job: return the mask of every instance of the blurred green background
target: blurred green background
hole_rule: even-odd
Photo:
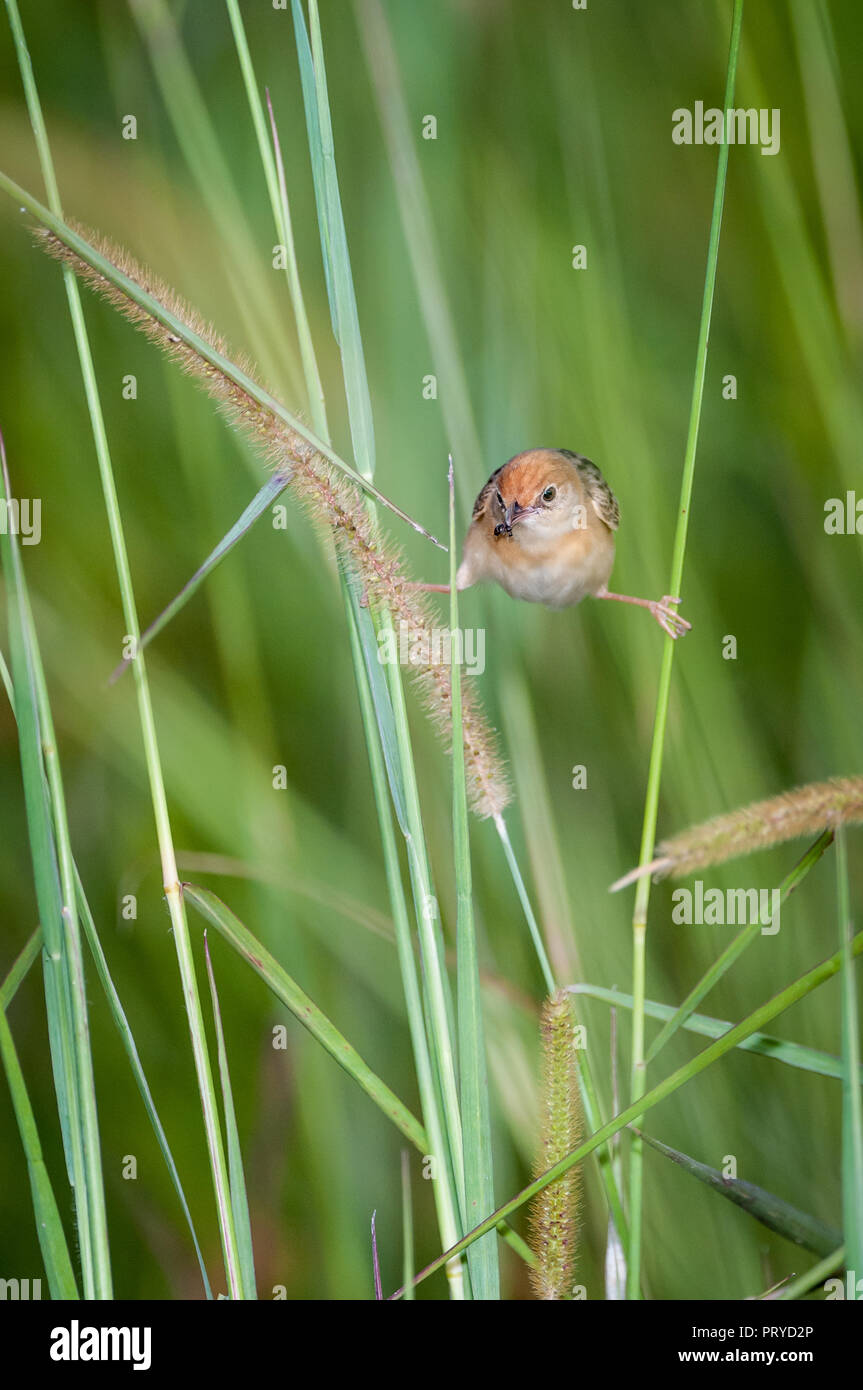
[[[380,488],[438,535],[446,534],[446,451],[455,448],[461,517],[491,469],[528,445],[568,446],[600,463],[622,511],[613,588],[657,598],[667,588],[703,282],[717,150],[671,142],[673,109],[721,103],[732,6],[689,0],[593,4],[579,13],[563,0],[384,0],[414,147],[426,189],[459,357],[434,362],[420,308],[425,253],[407,240],[378,106],[367,50],[382,55],[364,5],[321,4],[338,169],[375,413]],[[863,486],[860,363],[863,340],[863,245],[858,187],[863,109],[863,12],[855,0],[746,0],[736,105],[781,109],[781,153],[732,148],[683,597],[693,631],[678,648],[660,808],[659,835],[799,783],[861,771],[861,537],[824,534],[824,502]],[[223,896],[406,1102],[418,1104],[343,608],[330,556],[288,492],[289,530],[260,523],[153,646],[149,665],[180,870]],[[123,621],[94,453],[60,270],[32,246],[25,216],[0,202],[0,418],[16,493],[42,499],[42,543],[23,551],[60,743],[75,855],[219,1289],[219,1249],[195,1077],[160,875],[132,683],[106,684],[121,654]],[[168,5],[21,3],[66,213],[129,248],[251,356],[290,408],[306,411],[285,279],[270,263],[275,235],[227,14],[215,0]],[[557,614],[488,591],[464,596],[461,621],[487,629],[487,670],[475,683],[501,737],[517,796],[507,818],[561,976],[630,988],[631,895],[608,896],[607,884],[637,861],[662,635],[644,612],[600,603]],[[218,939],[211,943],[241,1124],[261,1295],[284,1284],[290,1299],[371,1297],[370,1216],[375,1208],[385,1290],[400,1282],[399,1136]],[[111,309],[84,296],[142,622],[155,617],[239,515],[264,473],[202,395]],[[650,1114],[649,1132],[714,1167],[736,1155],[738,1174],[839,1226],[840,1084],[737,1053]],[[122,1298],[199,1298],[203,1292],[182,1216],[98,986],[89,989],[116,1290]],[[498,1200],[524,1185],[535,1144],[536,1013],[543,986],[493,826],[473,821],[474,876],[484,964]],[[648,1151],[645,1160],[645,1283],[656,1299],[746,1297],[813,1261]],[[279,124],[298,255],[337,448],[351,454],[322,270],[290,13],[250,0],[241,5],[259,81],[269,87]],[[778,936],[760,938],[702,1008],[735,1020],[838,946],[832,856],[825,857],[786,908]],[[14,725],[5,699],[0,709],[2,973],[37,923]],[[648,997],[675,1004],[730,939],[730,928],[673,926],[666,883],[653,890],[648,941]],[[36,1277],[41,1269],[21,1148],[5,1084],[0,1090],[0,1274]],[[37,969],[9,1012],[63,1214],[70,1217]],[[454,926],[449,762],[417,705],[412,710],[427,832],[447,940]],[[0,166],[40,198],[43,188],[6,19],[0,27]],[[777,1022],[780,1035],[837,1053],[839,985],[835,979]],[[705,874],[711,886],[775,887],[804,848],[793,844]],[[578,1279],[601,1298],[606,1210],[590,1169]],[[591,1054],[611,1114],[609,1008],[586,1004]],[[387,516],[417,578],[444,581],[446,558]],[[438,1253],[431,1195],[412,1156],[420,1260]],[[656,1081],[701,1046],[679,1034],[655,1068]],[[504,1251],[504,1295],[528,1296],[522,1266]],[[619,1018],[617,1064],[623,1094],[628,1086],[629,1019]],[[852,902],[861,902],[860,837],[851,835]],[[287,1021],[289,1051],[272,1050],[271,1028]],[[137,920],[121,918],[123,895],[137,895]],[[436,372],[439,399],[424,399],[423,377]],[[571,268],[573,245],[587,247],[587,269]],[[272,789],[275,764],[287,767],[288,790]],[[587,790],[572,789],[574,765],[587,766]],[[737,377],[737,400],[722,399],[725,375]],[[121,138],[126,115],[137,117],[137,140]],[[428,114],[437,117],[437,140],[420,138]],[[128,1154],[138,1157],[137,1181],[121,1176]],[[726,635],[737,637],[737,660],[722,659]],[[137,400],[121,395],[128,373],[137,377]],[[422,1294],[444,1296],[441,1275]]]

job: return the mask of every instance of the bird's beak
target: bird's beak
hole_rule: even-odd
[[[536,509],[531,506],[523,506],[515,499],[510,505],[504,508],[505,525],[509,531],[514,522],[523,518],[528,515],[532,514]]]

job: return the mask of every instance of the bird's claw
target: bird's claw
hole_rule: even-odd
[[[659,624],[670,637],[675,640],[691,628],[691,623],[682,617],[672,606],[681,603],[680,597],[665,595],[661,600],[651,602],[650,610]]]

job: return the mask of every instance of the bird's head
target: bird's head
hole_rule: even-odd
[[[495,479],[491,508],[495,538],[551,540],[571,529],[573,515],[582,498],[577,474],[568,460],[555,450],[539,449],[518,455],[506,464]]]

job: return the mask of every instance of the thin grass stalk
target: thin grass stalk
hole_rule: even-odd
[[[6,691],[13,714],[15,713],[14,688],[12,678],[5,658],[0,651],[0,678]]]
[[[85,935],[105,995],[153,1129],[190,1232],[207,1299],[212,1300],[213,1296],[200,1244],[176,1164],[146,1077],[132,1030],[110,973],[106,957],[99,938],[77,866],[75,872],[78,903]]]
[[[40,719],[37,670],[39,663],[38,648],[28,607],[18,539],[13,527],[4,529],[0,543],[9,602],[9,630],[25,807],[38,909],[44,932],[43,962],[49,1042],[67,1174],[74,1196],[84,1298],[110,1297],[110,1268],[105,1225],[92,1215],[93,1204],[105,1203],[101,1187],[98,1130],[95,1120],[95,1097],[91,1106],[83,1092],[92,1078],[92,1064],[84,1061],[89,1048],[86,1026],[86,997],[76,984],[80,972],[72,965],[74,920],[63,898],[56,809],[57,782],[50,788],[45,759],[53,742]],[[0,434],[0,462],[4,498],[12,497],[3,439]],[[96,1143],[96,1160],[86,1151],[88,1143]],[[91,1189],[98,1173],[99,1188]]]
[[[214,548],[174,598],[148,626],[141,635],[139,650],[146,648],[171,620],[188,602],[196,591],[258,520],[289,485],[289,479],[285,473],[276,473],[259,490],[234,524]],[[124,657],[111,674],[109,684],[118,680],[132,663],[133,657]]]
[[[382,607],[393,610],[410,632],[427,633],[429,618],[413,584],[406,577],[400,556],[389,547],[354,494],[329,467],[322,451],[333,453],[323,441],[319,447],[306,443],[299,430],[282,428],[269,406],[262,407],[238,382],[252,379],[239,367],[210,369],[211,362],[228,362],[211,334],[167,286],[159,286],[160,301],[143,287],[150,274],[114,248],[111,253],[129,268],[128,276],[111,260],[102,258],[109,275],[97,274],[87,259],[70,250],[59,236],[37,232],[37,238],[48,254],[72,266],[79,275],[160,345],[164,352],[205,385],[237,428],[251,436],[254,443],[279,470],[288,469],[302,504],[330,527],[338,549],[361,575],[364,589]],[[463,698],[463,724],[472,803],[479,816],[495,815],[511,797],[493,734],[476,704]],[[445,731],[450,725],[449,670],[443,662],[423,658],[413,666],[432,718]],[[185,325],[180,335],[166,331],[169,320]],[[380,496],[368,479],[354,475],[365,490]],[[269,400],[268,393],[253,384],[254,392]],[[125,284],[137,286],[137,293],[127,293]],[[0,188],[10,182],[0,174]]]
[[[257,1300],[257,1292],[250,1215],[239,1135],[218,993],[206,931],[204,937],[204,953],[213,1013],[229,1163],[230,1188],[233,1220],[238,1244],[241,1285],[241,1298],[248,1300]]]
[[[793,1042],[771,1034],[755,1033],[740,1044],[741,1050],[752,1052],[793,1068],[840,1081],[843,1075],[841,1059],[829,1053]],[[608,1003],[613,1008],[633,1009],[633,995],[616,989],[581,983],[569,987],[571,992]],[[729,1021],[698,1013],[690,1013],[681,1025],[687,1031],[715,1039],[723,1036],[734,1025]],[[675,1017],[677,1010],[673,1006],[645,998],[644,1007],[647,1017],[667,1022]],[[859,1081],[863,1086],[863,1065],[859,1071]]]
[[[723,143],[719,150],[689,423],[668,593],[681,594],[707,359],[710,325],[715,287],[728,158],[728,145]],[[667,636],[664,641],[648,775],[639,864],[647,865],[654,856],[661,775],[676,642]],[[647,918],[650,893],[650,877],[639,879],[633,914],[633,989],[632,1052],[630,1097],[635,1102],[644,1094],[646,1083],[644,1012]],[[640,1299],[643,1210],[643,1141],[635,1137],[630,1148],[629,1199],[630,1242],[628,1254],[627,1298]],[[734,0],[734,4],[723,110],[733,107],[744,0]]]
[[[6,1012],[20,984],[38,957],[42,942],[41,928],[37,928],[25,944],[0,987],[0,1055],[7,1080],[28,1169],[37,1235],[53,1300],[79,1298],[78,1288],[57,1202],[43,1156],[35,1118]]]
[[[129,7],[150,57],[155,78],[177,141],[201,201],[227,247],[227,269],[238,311],[268,378],[277,380],[279,367],[284,363],[292,392],[300,385],[296,356],[289,341],[279,332],[267,283],[271,270],[261,258],[260,240],[250,226],[242,195],[237,189],[196,76],[183,45],[178,19],[164,0],[129,0]]]
[[[134,665],[136,692],[159,846],[164,888],[171,919],[195,1061],[216,1198],[228,1286],[232,1298],[239,1293],[238,1255],[230,1208],[225,1158],[192,954],[178,878],[152,705],[143,654],[138,651],[140,630],[107,437],[77,282],[68,267],[64,267],[64,278],[95,445],[127,632],[137,656]],[[50,205],[50,219],[62,226],[62,208],[35,84],[30,81],[27,91],[36,138]],[[15,39],[19,54],[27,52],[19,20]],[[14,0],[7,0],[7,7],[18,15]]]
[[[268,91],[265,97],[269,119],[269,133],[238,0],[226,0],[227,8],[255,133],[277,235],[286,252],[285,272],[297,330],[307,397],[316,433],[329,442],[324,393],[307,315],[298,268],[283,163],[273,110]]]
[[[230,1208],[228,1181],[222,1136],[191,945],[180,887],[152,701],[144,656],[140,648],[140,627],[110,454],[80,300],[76,293],[73,315],[80,352],[119,587],[127,637],[135,654],[133,672],[161,864],[163,886],[171,921],[191,1039],[218,1213],[228,1290],[232,1298],[239,1297],[238,1255]]]
[[[846,1262],[846,1247],[842,1245],[803,1274],[786,1286],[777,1296],[777,1301],[794,1301],[803,1297],[825,1281],[830,1276],[843,1269]]]
[[[432,1058],[441,1091],[447,1148],[456,1185],[460,1210],[464,1208],[463,1140],[450,1012],[443,957],[437,921],[438,906],[431,878],[402,684],[397,664],[391,663],[386,666],[387,682],[392,703],[398,749],[404,778],[406,844],[423,968],[423,978],[428,1004],[428,1023]]]
[[[380,0],[355,0],[355,10],[391,163],[394,184],[415,283],[436,373],[442,384],[441,402],[447,433],[455,453],[469,466],[458,470],[463,502],[473,502],[473,491],[466,491],[474,464],[479,464],[482,455],[459,351],[455,329],[437,253],[430,207],[410,133],[410,123],[391,36]],[[558,987],[502,813],[493,818],[524,914],[549,995]],[[586,1051],[578,1071],[587,1122],[592,1129],[600,1127],[601,1114]],[[618,1230],[624,1232],[627,1225],[609,1156],[603,1151],[599,1156],[601,1178]]]
[[[94,1298],[109,1299],[113,1296],[106,1208],[92,1054],[90,1042],[87,999],[77,895],[77,872],[73,861],[59,756],[44,672],[23,572],[20,577],[22,605],[30,633],[30,647],[44,762],[49,792],[63,899],[63,915],[70,974],[70,989],[76,1040],[78,1090],[82,1124],[82,1144],[86,1170],[93,1256],[95,1261]]]
[[[315,431],[331,443],[326,410],[325,395],[318,365],[299,275],[282,154],[270,95],[268,90],[266,96],[277,175],[278,191],[278,204],[287,256],[287,273],[305,378],[307,395]]]
[[[672,1017],[666,1022],[647,1053],[644,1064],[649,1064],[661,1050],[723,976],[761,932],[761,924],[757,922],[744,928],[714,962],[687,995]],[[834,840],[834,832],[828,828],[802,857],[782,882],[779,889],[781,907]]]
[[[356,586],[339,553],[339,578],[347,616],[352,656],[381,835],[400,964],[423,1111],[434,1151],[442,1170],[433,1187],[444,1247],[458,1237],[457,1205],[427,1043],[406,905],[387,796],[387,771],[383,755],[385,691],[373,692],[372,679],[380,675],[371,616],[358,605]],[[253,67],[236,5],[229,5],[238,22],[234,31],[265,168],[274,221],[287,251],[289,285],[306,377],[306,388],[316,431],[329,442],[324,394],[304,302],[290,223],[289,207],[279,138],[271,104],[267,96],[274,159],[260,133],[262,119]],[[338,242],[345,265],[338,278],[331,265],[331,241],[323,228],[342,216],[338,196],[328,200],[320,164],[320,100],[316,92],[317,78],[311,70],[311,53],[302,15],[294,14],[306,106],[325,269],[334,325],[340,320],[339,300],[347,296],[354,306],[341,312],[355,334],[359,335],[345,234]],[[351,397],[367,390],[361,346],[344,363],[344,371],[360,375]],[[372,478],[374,444],[357,438],[357,456],[364,460],[363,475]],[[451,1292],[460,1297],[463,1280],[460,1260],[448,1270]],[[352,416],[352,431],[371,430],[371,409]],[[404,800],[393,781],[392,792],[397,809]],[[322,48],[318,32],[319,64],[323,66]]]
[[[427,1139],[423,1128],[403,1103],[369,1067],[339,1030],[229,907],[210,891],[189,883],[183,883],[184,895],[205,920],[213,926],[241,958],[248,963],[274,994],[352,1079],[356,1081],[386,1116],[421,1153],[425,1152]]]
[[[410,1176],[410,1156],[407,1150],[403,1150],[401,1156],[402,1239],[402,1248],[403,1252],[402,1271],[403,1285],[405,1289],[405,1301],[414,1301],[414,1293],[412,1282],[415,1270],[415,1262],[412,1195]]]
[[[407,905],[390,809],[387,771],[378,730],[370,683],[362,682],[358,688],[375,802],[381,832],[384,863],[393,914],[397,951],[423,1115],[431,1147],[430,1154],[436,1161],[439,1170],[433,1182],[433,1193],[444,1249],[456,1243],[461,1228],[458,1203],[427,1033]],[[461,1259],[457,1258],[446,1267],[450,1295],[455,1299],[464,1298],[464,1277]],[[356,660],[363,660],[358,630],[352,622],[350,630]]]
[[[0,986],[0,1010],[6,1011],[24,979],[29,972],[39,955],[43,942],[42,927],[37,927],[29,937]]]
[[[15,1116],[26,1160],[38,1240],[52,1300],[77,1300],[79,1295],[67,1242],[56,1199],[42,1152],[36,1121],[10,1028],[4,1010],[0,1008],[0,1060],[6,1075]]]
[[[319,177],[322,183],[323,200],[318,202],[320,224],[326,238],[326,252],[331,274],[331,302],[334,329],[342,360],[344,384],[352,439],[358,470],[368,480],[372,477],[375,465],[375,445],[372,409],[344,220],[339,190],[320,21],[316,0],[309,0],[309,28],[320,156]],[[291,0],[299,47],[302,54],[303,39],[300,0]],[[308,83],[309,65],[304,62],[301,66],[301,79]],[[304,92],[308,112],[312,94]]]
[[[572,1167],[691,1080],[763,1027],[768,1022],[837,974],[842,967],[846,952],[840,951],[824,960],[759,1007],[715,1042],[652,1088],[612,1119],[564,1159],[531,1183],[470,1232],[456,1245],[426,1266],[414,1279],[415,1286],[437,1271],[448,1260],[463,1252],[497,1223],[508,1218],[547,1186],[556,1181]],[[863,931],[851,940],[850,953],[855,958],[863,952]],[[399,1290],[391,1297],[398,1298],[403,1292]]]
[[[545,946],[540,927],[535,915],[511,841],[506,823],[502,815],[498,815],[493,819],[514,884],[523,910],[548,995],[553,995],[557,989],[557,985]]]
[[[63,903],[62,916],[69,999],[74,1028],[76,1088],[82,1128],[79,1142],[86,1171],[85,1191],[76,1189],[76,1201],[86,1201],[85,1229],[81,1234],[85,1292],[90,1297],[110,1299],[112,1292],[105,1200],[82,954],[72,868],[72,861],[59,761],[38,649],[14,541],[12,549],[13,564],[19,565],[18,585],[22,606],[22,623],[29,620],[31,673],[37,693],[41,682],[43,696],[39,715],[43,755],[48,781]],[[38,93],[16,0],[5,0],[30,119],[48,195],[54,211],[60,212],[59,195]],[[63,273],[71,309],[78,286]],[[2,466],[6,474],[5,453]]]
[[[355,0],[354,8],[393,173],[393,181],[415,285],[431,351],[434,370],[440,382],[440,404],[451,449],[460,462],[457,484],[462,505],[469,508],[473,501],[477,487],[472,485],[482,467],[482,453],[465,375],[461,365],[456,331],[437,251],[431,209],[410,132],[411,126],[390,31],[380,0]]]
[[[169,330],[171,340],[184,344],[271,415],[276,417],[309,444],[350,481],[371,496],[443,551],[447,549],[423,527],[388,499],[346,462],[328,445],[237,364],[226,357],[172,311],[153,296],[77,231],[7,175],[0,170],[0,188],[33,216],[59,244],[59,248],[67,248],[73,260],[93,270],[96,276],[117,288],[122,296],[141,308],[146,316]],[[60,259],[48,238],[45,248]]]
[[[851,952],[853,933],[851,914],[846,832],[844,826],[839,826],[836,833],[837,911],[842,958],[841,982],[842,1076],[843,1101],[842,1114],[842,1185],[843,1229],[848,1266],[859,1280],[863,1271],[863,1095],[859,1081],[860,1058],[859,1017],[856,973]]]
[[[451,650],[453,809],[454,860],[457,902],[457,989],[461,1111],[463,1130],[465,1183],[465,1224],[471,1226],[494,1210],[494,1188],[487,1071],[473,896],[461,702],[461,671],[458,658],[459,610],[456,580],[457,549],[453,463],[450,456],[449,471],[450,616]],[[468,1251],[472,1291],[477,1300],[496,1300],[500,1298],[500,1279],[496,1236],[491,1234]]]
[[[441,938],[424,834],[400,667],[394,662],[387,665],[385,674],[397,757],[402,825],[406,840],[423,969],[426,1030],[429,1037],[436,1124],[438,1175],[448,1188],[444,1205],[448,1217],[455,1217],[459,1231],[464,1231],[464,1186],[461,1131]],[[308,34],[298,0],[293,0],[292,5],[319,220],[333,327],[340,351],[352,440],[359,472],[368,479],[374,474],[375,450],[372,410],[344,220],[339,192],[320,21],[315,0],[310,0]],[[469,1287],[460,1261],[447,1268],[451,1297],[466,1297]],[[372,606],[375,637],[392,626],[387,606]],[[351,595],[354,620],[359,636],[366,630],[354,590]],[[372,506],[366,498],[373,525],[377,523]],[[372,657],[367,653],[367,676]]]
[[[211,1300],[212,1294],[197,1235],[176,1165],[144,1072],[133,1035],[109,971],[107,961],[100,942],[78,870],[75,865],[76,891],[80,917],[97,972],[129,1060],[191,1234],[207,1298]],[[0,1011],[7,1009],[24,978],[38,957],[43,943],[42,927],[36,927],[0,987]],[[5,665],[0,655],[0,664]]]
[[[543,939],[509,835],[503,815],[495,817],[495,824],[528,926],[549,996],[553,996],[558,988],[544,944]],[[622,1205],[620,1184],[615,1173],[611,1147],[600,1150],[597,1156],[600,1174],[611,1214],[625,1248],[628,1242],[628,1224]],[[578,1075],[586,1124],[593,1133],[602,1126],[602,1113],[593,1079],[587,1049],[584,1049],[578,1069]],[[579,1020],[577,1007],[573,999],[573,1023],[578,1026]]]
[[[309,0],[310,50],[299,0],[292,0],[310,140],[319,153],[313,168],[325,259],[329,267],[328,285],[334,330],[340,348],[354,451],[360,471],[369,476],[374,466],[375,450],[371,405],[336,169],[320,20],[316,0]],[[438,1158],[453,1176],[462,1230],[466,1227],[463,1140],[455,1061],[454,1026],[436,897],[431,876],[400,666],[394,661],[385,667],[401,773],[401,791],[408,858],[423,969],[423,996],[436,1087],[440,1092],[442,1131],[447,1150]],[[377,635],[393,627],[389,609],[384,605],[372,610]],[[467,1280],[461,1289],[461,1270],[455,1269],[449,1285],[454,1296],[468,1293]],[[451,681],[449,713],[451,719]]]

